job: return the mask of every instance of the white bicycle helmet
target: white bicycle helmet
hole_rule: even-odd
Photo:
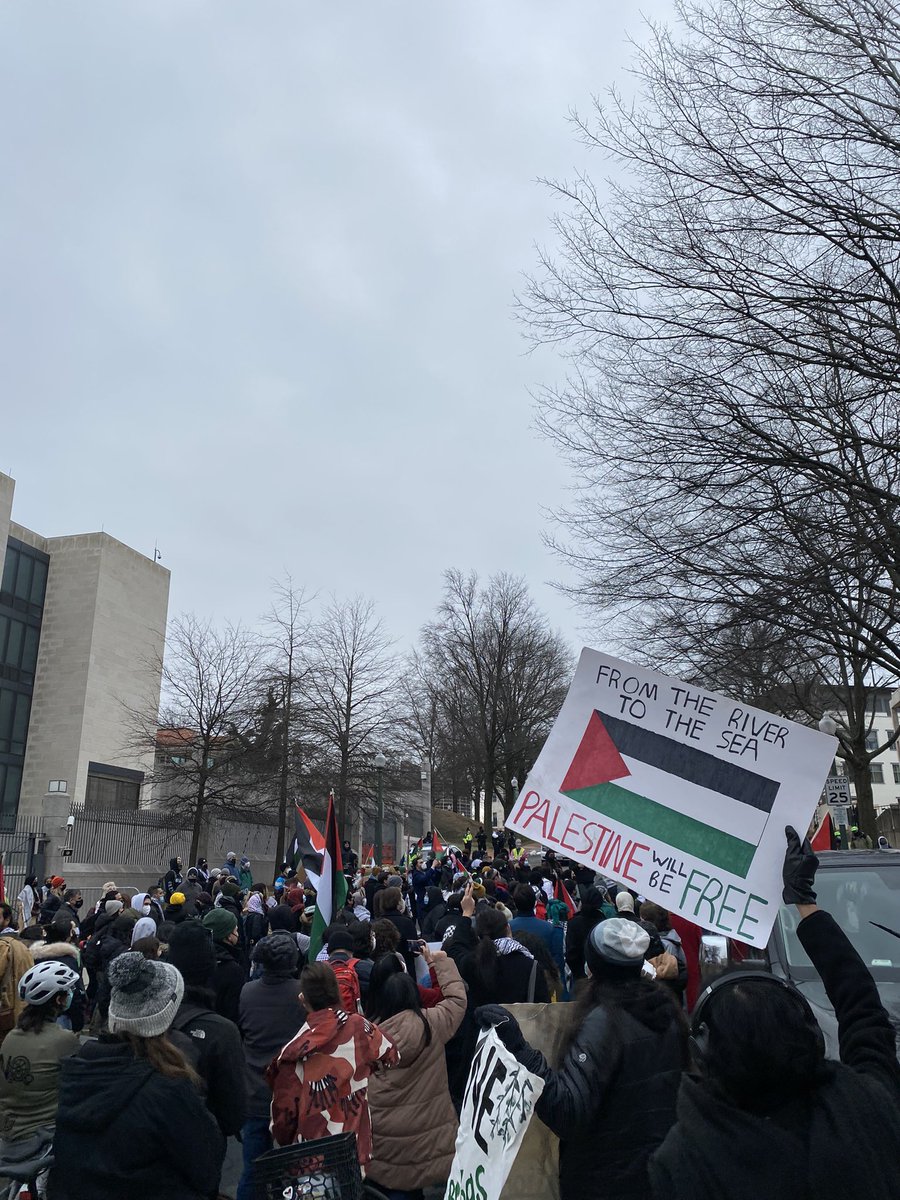
[[[24,974],[19,983],[19,994],[21,999],[30,1004],[36,1005],[43,1004],[57,994],[74,989],[79,980],[79,975],[75,970],[59,961],[49,960],[38,963]]]

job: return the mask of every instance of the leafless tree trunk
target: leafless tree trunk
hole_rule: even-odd
[[[279,765],[278,780],[278,821],[276,847],[276,870],[284,861],[290,804],[292,755],[299,744],[296,730],[300,693],[308,669],[307,654],[310,632],[310,623],[306,612],[308,603],[304,588],[298,588],[290,574],[286,574],[283,579],[275,583],[273,603],[265,619],[269,632],[266,648],[270,657],[268,670],[277,689],[279,720],[277,731]]]

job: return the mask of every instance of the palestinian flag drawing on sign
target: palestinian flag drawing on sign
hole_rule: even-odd
[[[779,783],[745,768],[623,719],[595,710],[559,790],[577,803],[739,877],[746,878],[779,789]],[[680,812],[648,796],[663,796],[677,786]],[[714,817],[717,825],[707,823]]]

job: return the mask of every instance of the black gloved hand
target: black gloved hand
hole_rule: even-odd
[[[798,834],[792,826],[786,826],[785,831],[787,846],[783,866],[783,901],[790,904],[814,905],[816,901],[816,893],[813,887],[819,862],[807,838],[802,843]]]
[[[526,1044],[517,1020],[503,1007],[494,1003],[477,1007],[473,1016],[481,1029],[493,1027],[501,1041],[513,1053]]]

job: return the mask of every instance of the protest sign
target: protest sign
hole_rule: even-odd
[[[766,945],[781,899],[785,825],[791,824],[803,835],[818,801],[838,744],[832,736],[586,648],[556,722],[505,826],[592,868],[697,924],[757,946]]]
[[[543,1080],[523,1067],[504,1046],[491,1028],[485,1032],[479,1041],[471,1067],[462,1106],[453,1162],[444,1200],[498,1200],[532,1116],[534,1106],[543,1089]]]

